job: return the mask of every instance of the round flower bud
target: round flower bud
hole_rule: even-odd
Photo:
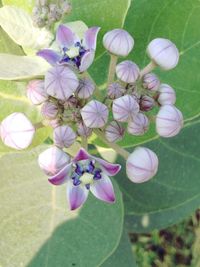
[[[108,110],[107,106],[98,101],[94,100],[92,100],[84,106],[81,110],[81,115],[84,123],[87,127],[92,128],[98,128],[102,127],[107,123],[108,117]]]
[[[107,94],[110,99],[115,99],[121,97],[124,91],[125,91],[123,87],[118,83],[113,83],[108,86]]]
[[[126,83],[133,83],[139,78],[140,72],[139,68],[134,62],[127,60],[120,63],[116,66],[116,72],[118,79]]]
[[[91,80],[87,78],[84,78],[79,81],[79,85],[76,92],[78,97],[82,99],[86,99],[90,97],[93,93],[95,89],[95,85],[94,84]]]
[[[178,64],[179,58],[179,52],[176,46],[170,40],[162,38],[156,38],[150,42],[147,48],[147,53],[148,55],[154,63],[161,67],[162,69],[167,70],[173,69]]]
[[[48,176],[52,176],[56,174],[70,162],[70,157],[60,149],[55,146],[49,148],[40,154],[38,159],[38,163],[40,167]]]
[[[62,122],[61,121],[59,118],[55,118],[57,119],[52,119],[48,121],[48,125],[49,125],[53,128],[55,128],[61,125]]]
[[[128,128],[127,129],[130,134],[138,136],[139,135],[143,135],[148,129],[149,125],[149,121],[147,117],[147,116],[142,113],[138,113],[132,121],[129,121],[128,126]]]
[[[76,90],[79,84],[78,78],[77,78],[75,74],[69,67],[65,66],[61,66],[57,65],[59,66],[55,66],[48,71],[45,76],[45,89],[47,93],[47,94],[60,100],[66,100],[70,98]]]
[[[106,139],[110,142],[116,142],[122,140],[122,139],[124,135],[125,130],[117,121],[113,121],[106,127],[105,132]]]
[[[66,15],[70,14],[72,10],[72,7],[71,3],[67,1],[63,1],[63,3],[61,5],[61,9],[65,15]]]
[[[144,75],[143,78],[143,87],[146,89],[153,91],[157,91],[160,85],[160,81],[157,76],[158,75],[156,75],[153,73],[148,73]]]
[[[58,108],[57,104],[56,104],[52,102],[46,102],[42,105],[41,110],[41,112],[44,117],[44,118],[49,119],[55,119],[58,113]]]
[[[160,105],[171,105],[175,104],[176,100],[176,94],[173,88],[170,86],[166,84],[161,84],[160,88],[159,89],[159,93],[158,98],[157,100]]]
[[[72,128],[67,125],[63,125],[55,128],[53,134],[53,140],[55,145],[61,148],[68,147],[69,147],[74,143],[76,139],[76,135]]]
[[[183,126],[183,118],[182,114],[177,108],[172,105],[165,105],[161,107],[156,117],[156,129],[158,134],[163,137],[172,137],[178,134]]]
[[[0,131],[0,135],[3,142],[7,146],[15,149],[20,150],[27,148],[31,143],[35,133],[35,128],[32,124],[23,113],[19,113],[17,112],[11,114],[7,117],[1,122]]]
[[[44,81],[40,80],[33,80],[28,83],[27,90],[27,96],[30,101],[35,105],[38,105],[44,102],[48,99],[48,96],[44,89]]]
[[[130,52],[133,48],[134,44],[134,40],[130,34],[126,31],[122,29],[115,29],[106,33],[103,38],[103,44],[106,49],[112,54],[116,55],[117,56],[121,56],[126,57]]]
[[[80,122],[77,126],[77,132],[79,136],[88,137],[92,134],[92,129],[87,127],[86,126],[83,122]]]
[[[114,119],[121,122],[126,122],[130,120],[133,120],[139,111],[139,106],[135,99],[131,96],[130,95],[126,95],[114,100],[113,103],[112,110]]]
[[[76,97],[72,96],[68,99],[68,100],[63,103],[64,109],[76,108],[74,107],[76,107],[78,103],[78,99]]]
[[[142,97],[141,95],[140,102],[140,110],[143,111],[149,111],[155,106],[155,102],[153,98],[149,96],[145,95],[143,95]]]
[[[126,165],[126,172],[128,177],[132,182],[137,183],[142,183],[147,181],[153,177],[157,173],[158,167],[158,158],[156,154],[151,150],[147,148],[143,147],[138,147],[131,153],[127,160]]]

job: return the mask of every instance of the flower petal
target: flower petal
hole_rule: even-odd
[[[102,174],[102,178],[99,180],[97,180],[94,182],[95,183],[90,185],[90,190],[95,197],[103,201],[111,203],[115,202],[115,195],[112,183],[110,179],[106,174]]]
[[[74,158],[73,161],[73,162],[77,162],[77,161],[90,159],[91,157],[87,152],[85,149],[81,148]]]
[[[67,182],[67,181],[69,178],[70,173],[71,169],[72,163],[70,163],[66,165],[61,171],[56,174],[57,175],[52,176],[48,179],[50,183],[52,183],[54,185],[61,185],[66,182]]]
[[[83,41],[83,46],[87,49],[96,50],[96,48],[97,36],[100,29],[100,27],[92,27],[88,29],[85,33]]]
[[[90,67],[94,60],[95,55],[94,51],[89,51],[87,52],[83,55],[83,56],[81,60],[80,66],[79,68],[80,72],[84,72],[85,71]]]
[[[61,56],[56,52],[50,49],[44,49],[39,51],[38,50],[37,55],[43,58],[49,63],[52,65],[55,65],[61,58]]]
[[[64,48],[69,48],[73,46],[75,42],[75,36],[73,32],[72,33],[71,29],[63,25],[60,25],[57,30],[56,37],[56,41],[61,48],[66,47]]]
[[[101,166],[102,169],[106,175],[110,176],[114,176],[120,171],[121,167],[121,165],[117,164],[110,163],[100,158],[94,157],[93,157]]]
[[[88,196],[89,190],[87,190],[85,186],[82,185],[74,186],[72,182],[70,180],[67,184],[66,192],[67,198],[68,203],[69,203],[70,210],[74,210],[80,207],[86,200]]]

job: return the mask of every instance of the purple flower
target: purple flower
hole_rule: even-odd
[[[94,196],[99,199],[106,202],[111,203],[115,202],[115,195],[111,180],[108,176],[114,176],[120,171],[121,167],[119,164],[112,164],[102,159],[92,156],[88,153],[82,148],[81,148],[73,160],[63,168],[60,172],[53,176],[49,178],[49,182],[55,185],[67,184],[67,189],[66,189],[69,206],[72,211],[80,207],[86,200],[90,190]]]
[[[84,72],[89,68],[92,63],[94,59],[96,47],[96,43],[97,35],[100,29],[99,27],[91,27],[86,31],[82,40],[69,28],[63,25],[60,25],[57,30],[56,37],[56,41],[60,49],[60,53],[50,49],[45,49],[38,51],[37,55],[42,57],[46,60],[52,65],[59,64],[69,64],[80,70],[80,72]]]

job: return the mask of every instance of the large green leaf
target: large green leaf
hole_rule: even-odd
[[[40,170],[37,163],[37,156],[42,147],[28,152],[23,152],[19,154],[12,154],[4,156],[0,159],[1,187],[0,201],[1,205],[0,239],[0,262],[3,267],[13,267],[26,266],[33,267],[44,266],[49,267],[78,266],[82,267],[86,266],[90,267],[99,266],[106,258],[110,256],[118,245],[122,231],[123,225],[123,208],[121,194],[115,182],[116,204],[110,205],[102,202],[96,199],[91,195],[84,206],[79,212],[75,211],[71,212],[67,210],[67,206],[65,192],[65,185],[59,187],[53,186],[48,183],[47,178]]]

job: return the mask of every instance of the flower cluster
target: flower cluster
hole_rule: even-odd
[[[180,111],[175,107],[176,95],[174,89],[169,85],[161,83],[157,75],[151,71],[157,66],[165,70],[170,70],[178,64],[179,54],[177,48],[170,40],[159,38],[152,40],[146,49],[151,61],[142,71],[137,64],[129,60],[122,61],[117,64],[118,57],[125,57],[133,50],[134,40],[130,34],[122,29],[116,29],[106,33],[103,39],[103,45],[111,56],[107,87],[103,96],[92,79],[87,72],[95,57],[96,43],[99,27],[88,28],[82,40],[69,28],[62,24],[57,29],[56,40],[59,47],[59,52],[48,48],[40,51],[36,54],[48,61],[51,66],[43,79],[33,80],[28,83],[27,90],[27,96],[33,105],[39,105],[44,119],[39,125],[50,125],[53,129],[53,141],[54,145],[39,155],[38,164],[49,178],[49,182],[55,185],[67,184],[67,196],[70,209],[73,210],[79,207],[86,201],[89,191],[97,198],[110,203],[115,201],[114,190],[109,176],[115,176],[120,170],[120,165],[109,163],[102,159],[90,155],[87,151],[87,143],[90,136],[95,134],[110,147],[114,149],[126,159],[126,172],[128,177],[132,182],[139,183],[146,182],[156,174],[158,169],[158,157],[151,149],[143,147],[138,147],[130,154],[116,143],[124,138],[125,133],[128,135],[139,136],[143,135],[148,131],[150,123],[155,123],[155,129],[160,137],[171,137],[177,135],[183,126],[183,117]],[[28,147],[31,143],[39,124],[34,125],[21,113],[13,113],[2,121],[0,130],[1,138],[5,145],[19,150]],[[82,147],[73,159],[64,150],[81,139]]]

